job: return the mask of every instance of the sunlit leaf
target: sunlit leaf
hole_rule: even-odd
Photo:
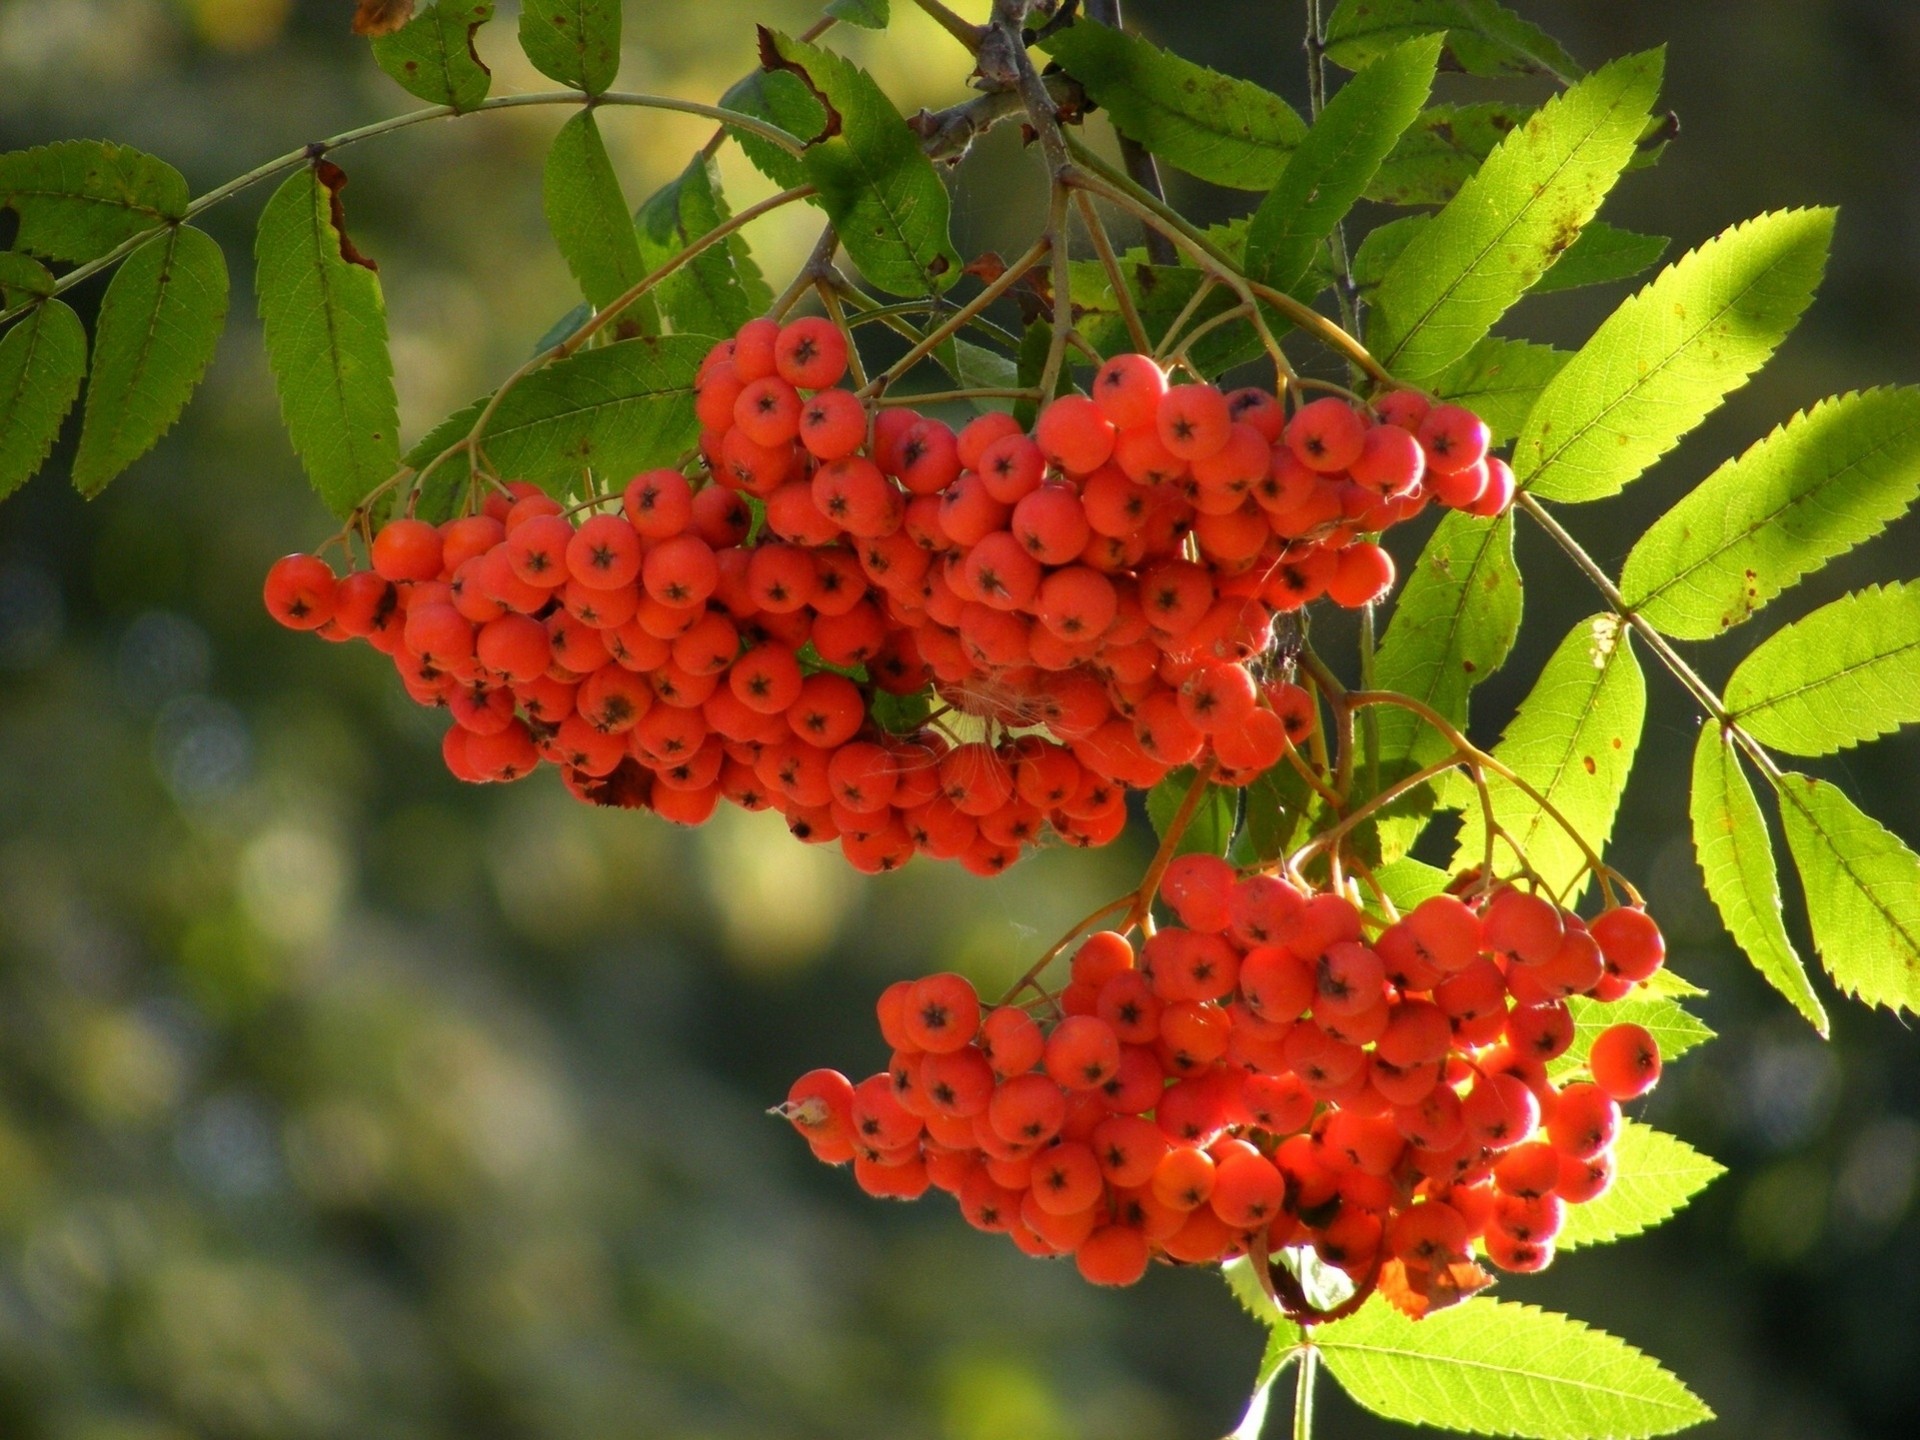
[[[1646,235],[1624,230],[1596,220],[1584,227],[1575,243],[1563,252],[1536,284],[1533,293],[1542,294],[1622,281],[1641,273],[1659,261],[1670,243],[1667,237]]]
[[[486,98],[492,76],[474,48],[474,33],[493,16],[493,0],[441,0],[419,13],[400,31],[373,39],[372,48],[376,63],[407,91],[431,103],[448,105],[457,110],[469,110]]]
[[[1920,583],[1870,587],[1843,597],[1771,635],[1742,662],[1728,681],[1724,698],[1737,723],[1764,744],[1798,755],[1824,755],[1873,739],[1920,719]]]
[[[1608,1242],[1653,1228],[1685,1206],[1691,1198],[1724,1172],[1726,1168],[1679,1138],[1629,1119],[1623,1123],[1612,1150],[1615,1172],[1613,1182],[1603,1194],[1589,1202],[1567,1206],[1565,1223],[1555,1242],[1561,1251]]]
[[[323,159],[291,176],[267,203],[257,228],[255,285],[267,351],[290,439],[320,497],[336,514],[345,515],[398,468],[398,417],[383,298],[377,272],[347,238],[338,192],[347,177]]]
[[[1844,991],[1871,1004],[1912,1011],[1920,1007],[1920,857],[1831,783],[1787,772],[1777,785],[1786,835],[1802,882],[1815,945],[1829,974]]]
[[[1587,865],[1576,833],[1596,854],[1604,848],[1637,750],[1645,709],[1645,680],[1631,648],[1629,631],[1616,617],[1606,613],[1578,622],[1557,648],[1492,754],[1544,796],[1560,819],[1512,783],[1496,775],[1486,775],[1495,818],[1551,890],[1571,900],[1584,891]],[[1485,820],[1479,803],[1467,804],[1453,869],[1482,862],[1486,841]],[[1496,846],[1496,864],[1512,858]]]
[[[221,247],[203,232],[186,225],[171,228],[134,251],[118,269],[102,300],[79,445],[72,468],[73,484],[85,494],[92,496],[158,441],[175,422],[212,360],[228,308],[228,275]]]
[[[1703,725],[1693,759],[1690,806],[1694,843],[1707,890],[1729,932],[1758,971],[1798,1009],[1823,1036],[1828,1032],[1828,1016],[1784,927],[1777,866],[1765,820],[1731,744],[1716,724]]]
[[[1545,386],[1571,358],[1571,353],[1540,344],[1489,336],[1430,382],[1434,396],[1471,409],[1488,424],[1495,446],[1503,446],[1517,434]]]
[[[1666,633],[1684,639],[1707,639],[1742,622],[1779,593],[1849,549],[1879,533],[1920,495],[1920,389],[1890,387],[1831,398],[1798,415],[1718,470],[1664,515],[1636,542],[1622,572],[1621,587],[1633,608]]]
[[[1477,1298],[1415,1321],[1377,1300],[1346,1319],[1315,1329],[1313,1339],[1333,1377],[1361,1407],[1388,1419],[1445,1430],[1563,1440],[1664,1435],[1711,1418],[1713,1413],[1655,1361],[1618,1339],[1572,1319],[1528,1306]]]
[[[14,248],[59,261],[84,262],[100,257],[136,234],[185,217],[190,199],[185,179],[173,166],[131,147],[95,140],[68,140],[0,155],[0,209],[14,209],[19,219]]]
[[[1543,498],[1584,502],[1614,494],[1643,472],[1765,363],[1808,305],[1824,266],[1835,214],[1829,208],[1771,213],[1724,232],[1673,264],[1611,315],[1546,389],[1516,444],[1513,464],[1520,483]]]
[[[1576,239],[1630,160],[1661,81],[1662,53],[1655,51],[1615,61],[1554,98],[1504,139],[1448,205],[1417,233],[1386,274],[1375,295],[1376,315],[1368,340],[1377,358],[1398,377],[1419,382],[1431,377],[1466,353]]]
[[[1583,1068],[1595,1038],[1609,1026],[1621,1023],[1637,1024],[1648,1030],[1658,1044],[1664,1061],[1669,1062],[1714,1037],[1716,1032],[1683,1007],[1675,997],[1654,994],[1643,988],[1618,1001],[1603,1002],[1580,996],[1570,997],[1567,1003],[1576,1030],[1568,1050],[1548,1064],[1549,1074],[1556,1079]]]
[[[86,337],[83,326],[71,308],[57,300],[46,300],[0,335],[0,499],[18,489],[44,462],[79,391],[87,364]]]
[[[1306,123],[1282,98],[1253,83],[1205,68],[1128,33],[1085,21],[1049,37],[1044,46],[1108,113],[1115,126],[1168,164],[1218,185],[1264,191],[1276,184],[1291,153],[1306,133]]]
[[[1398,205],[1441,205],[1449,201],[1478,169],[1497,144],[1535,111],[1535,106],[1502,101],[1462,105],[1435,105],[1422,112],[1381,165],[1367,191],[1368,199]]]

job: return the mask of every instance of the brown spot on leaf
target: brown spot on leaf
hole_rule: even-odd
[[[1597,764],[1593,756],[1590,755],[1582,757],[1582,763],[1583,767],[1589,775],[1593,775],[1597,774]]]
[[[377,273],[377,263],[359,251],[354,245],[348,232],[341,192],[347,182],[348,176],[339,166],[323,158],[314,161],[315,178],[329,191],[330,221],[338,242],[340,258],[347,263],[361,266]]]

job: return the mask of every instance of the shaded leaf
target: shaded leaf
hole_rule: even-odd
[[[520,45],[535,68],[552,79],[594,95],[605,91],[612,83],[619,69],[621,41],[621,0],[522,0],[519,29]]]
[[[86,334],[74,311],[61,301],[48,299],[0,335],[0,499],[18,489],[44,462],[77,395],[86,369]]]
[[[885,29],[890,22],[890,0],[831,0],[824,9],[825,14],[846,23],[871,29]]]
[[[9,309],[33,298],[50,296],[54,293],[56,282],[51,272],[39,262],[17,251],[0,251],[0,309]]]
[[[1563,252],[1536,284],[1533,293],[1542,294],[1619,281],[1634,277],[1658,262],[1670,243],[1667,237],[1646,235],[1624,230],[1596,220],[1584,227],[1572,246]]]
[[[1336,63],[1351,69],[1369,62],[1384,49],[1416,35],[1447,31],[1447,44],[1463,70],[1476,75],[1543,74],[1567,83],[1583,73],[1575,60],[1550,36],[1493,0],[1341,0],[1326,23],[1327,55]]]
[[[1225,856],[1232,842],[1238,806],[1238,793],[1229,788],[1209,783],[1175,849],[1176,854],[1204,853]],[[1189,766],[1176,769],[1148,792],[1146,803],[1147,813],[1156,833],[1164,838],[1193,784],[1196,772]]]
[[[185,216],[190,198],[184,177],[171,165],[135,149],[105,141],[69,140],[0,155],[0,208],[13,208],[20,218],[14,248],[52,259],[81,263],[98,258],[139,233]]]
[[[1644,717],[1645,683],[1625,626],[1609,613],[1579,621],[1557,648],[1492,754],[1542,794],[1597,854],[1605,845],[1635,756]],[[1548,888],[1570,903],[1587,887],[1586,864],[1580,845],[1541,805],[1503,777],[1486,775],[1496,821],[1519,845]],[[1480,805],[1467,804],[1453,869],[1482,862],[1487,831]]]
[[[1737,667],[1726,686],[1725,702],[1740,726],[1764,744],[1801,756],[1825,755],[1875,738],[1920,719],[1920,585],[1893,584],[1851,593],[1771,635]]]
[[[1247,235],[1247,274],[1280,291],[1290,291],[1308,274],[1318,248],[1364,192],[1378,167],[1418,112],[1431,87],[1440,54],[1437,38],[1423,37],[1385,52],[1336,93],[1306,136],[1302,138],[1281,175],[1252,218]]]
[[[1717,725],[1703,726],[1693,757],[1690,806],[1694,843],[1706,888],[1728,930],[1760,974],[1795,1006],[1824,1037],[1828,1032],[1828,1016],[1784,927],[1777,866],[1765,820],[1733,749]]]
[[[633,222],[592,110],[582,109],[561,128],[548,152],[543,173],[543,207],[549,230],[588,302],[600,310],[646,275]]]
[[[72,480],[81,493],[92,496],[155,444],[177,419],[212,360],[228,309],[228,273],[220,246],[201,231],[185,225],[173,227],[135,250],[122,264],[106,290],[97,321],[93,364]]]
[[[1679,1138],[1630,1119],[1623,1122],[1612,1150],[1616,1176],[1607,1191],[1592,1201],[1567,1207],[1565,1223],[1555,1242],[1561,1251],[1602,1243],[1641,1233],[1665,1221],[1722,1173],[1726,1168]]]
[[[1398,205],[1442,205],[1452,198],[1503,138],[1535,112],[1536,106],[1501,102],[1488,102],[1463,105],[1436,105],[1422,112],[1383,162],[1366,192],[1367,199]]]
[[[1788,772],[1776,784],[1786,834],[1803,886],[1814,942],[1828,973],[1844,991],[1873,1005],[1910,1010],[1920,1008],[1920,857],[1831,783]]]
[[[256,291],[266,347],[290,439],[321,499],[342,517],[398,468],[398,415],[383,299],[378,275],[348,241],[337,195],[347,177],[324,159],[295,173],[278,189],[261,214],[256,235]]]
[[[1324,805],[1293,766],[1283,761],[1257,778],[1245,791],[1245,820],[1236,844],[1236,864],[1270,864],[1297,844],[1303,833],[1303,823],[1317,811],[1324,814]]]
[[[1433,395],[1471,409],[1489,425],[1495,447],[1503,446],[1517,434],[1543,389],[1571,358],[1570,353],[1534,343],[1489,336],[1430,382]]]
[[[1682,639],[1707,639],[1743,621],[1803,576],[1880,532],[1920,496],[1920,389],[1878,389],[1829,399],[1801,413],[1719,469],[1646,531],[1627,558],[1620,586],[1634,609],[1666,633]]]
[[[372,48],[376,63],[408,92],[431,103],[448,105],[459,111],[470,110],[488,96],[491,72],[480,60],[474,45],[475,31],[493,17],[493,0],[438,0],[399,31],[373,39]]]
[[[803,140],[819,136],[827,124],[827,112],[802,78],[787,70],[755,71],[731,87],[721,98],[722,107],[772,124]],[[752,164],[782,189],[793,188],[807,182],[807,169],[800,158],[752,131],[734,128],[730,132]]]
[[[1563,1315],[1481,1297],[1413,1321],[1384,1303],[1369,1303],[1349,1318],[1316,1329],[1313,1338],[1334,1378],[1363,1408],[1389,1419],[1448,1430],[1560,1440],[1663,1435],[1712,1418],[1712,1412],[1655,1361],[1620,1340]]]
[[[1616,493],[1664,454],[1766,361],[1808,305],[1823,269],[1835,213],[1827,208],[1772,213],[1728,230],[1670,266],[1608,318],[1543,393],[1515,447],[1513,466],[1522,485],[1548,500],[1592,500]]]
[[[1143,248],[1133,248],[1117,256],[1118,265],[1146,333],[1155,345],[1163,341],[1207,276],[1192,264],[1153,265]],[[1134,349],[1134,344],[1120,312],[1110,274],[1099,260],[1084,260],[1070,265],[1071,293],[1078,330],[1103,355]],[[1232,321],[1199,338],[1189,356],[1203,373],[1218,374],[1261,353],[1260,340],[1250,324]],[[1248,221],[1238,220],[1207,228],[1206,238],[1233,262],[1241,263],[1247,246]],[[1240,303],[1237,296],[1225,286],[1217,286],[1188,317],[1187,333]],[[1270,309],[1267,317],[1277,331],[1285,326]]]
[[[950,197],[898,110],[868,73],[832,52],[761,29],[763,62],[799,68],[840,121],[836,132],[809,146],[803,157],[806,175],[817,189],[819,203],[833,221],[850,258],[872,284],[900,295],[917,296],[941,292],[958,280],[962,266],[949,238]]]
[[[1375,298],[1377,311],[1368,342],[1381,363],[1404,380],[1423,381],[1466,353],[1576,239],[1630,159],[1661,81],[1662,53],[1655,51],[1615,61],[1552,99],[1497,146],[1478,171],[1412,241],[1384,277]]]
[[[675,332],[719,336],[730,335],[770,306],[773,297],[741,234],[736,232],[687,261],[653,292]],[[723,197],[717,165],[702,153],[696,153],[682,173],[647,200],[637,216],[641,253],[646,269],[656,269],[688,245],[726,221],[731,213]]]
[[[1103,25],[1081,22],[1048,38],[1043,45],[1108,113],[1115,127],[1153,152],[1161,161],[1215,184],[1242,189],[1267,190],[1277,182],[1293,150],[1306,133],[1306,122],[1280,97],[1251,82],[1210,70],[1134,36]]]

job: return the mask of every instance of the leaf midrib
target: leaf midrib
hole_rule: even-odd
[[[1647,1394],[1567,1376],[1532,1371],[1454,1355],[1439,1356],[1431,1353],[1383,1344],[1320,1339],[1314,1343],[1323,1351],[1343,1351],[1359,1355],[1375,1355],[1396,1360],[1411,1360],[1447,1369],[1483,1370],[1491,1374],[1512,1377],[1543,1385],[1588,1391],[1657,1406],[1687,1414],[1697,1413],[1693,1407]]]
[[[1885,651],[1810,681],[1806,681],[1742,708],[1732,716],[1737,722],[1776,710],[1781,706],[1805,694],[1836,684],[1870,669],[1920,649],[1920,639],[1905,642],[1893,650]],[[1889,729],[1875,729],[1871,735],[1887,734]]]
[[[1920,941],[1884,903],[1859,873],[1794,786],[1784,784],[1776,787],[1779,794],[1799,812],[1856,890],[1884,919],[1891,930],[1905,942],[1909,956],[1920,957]],[[1851,985],[1835,973],[1835,979],[1856,994],[1860,987]],[[1822,955],[1827,954],[1826,948],[1821,946]],[[1809,785],[1819,782],[1807,781]]]
[[[147,314],[147,323],[128,374],[129,378],[121,402],[113,406],[114,416],[103,439],[102,452],[109,461],[118,451],[120,439],[131,416],[131,408],[125,401],[137,392],[154,344],[160,314],[165,305],[169,287],[174,281],[173,265],[182,227],[174,226],[168,229],[164,242],[166,249],[161,261],[154,302]],[[96,381],[99,373],[99,357],[96,356]]]

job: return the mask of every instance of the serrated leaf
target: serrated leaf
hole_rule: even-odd
[[[1542,794],[1596,853],[1603,851],[1637,750],[1645,709],[1645,680],[1631,647],[1630,632],[1613,614],[1602,614],[1577,623],[1555,651],[1492,754]],[[1552,891],[1572,904],[1590,881],[1580,844],[1537,802],[1501,776],[1486,775],[1496,822],[1522,847],[1530,864]],[[1452,870],[1483,861],[1486,819],[1478,802],[1467,804]],[[1508,858],[1496,847],[1496,862]]]
[[[559,130],[546,158],[543,176],[543,207],[549,230],[588,302],[599,310],[633,286],[647,273],[630,213],[591,109],[582,109]]]
[[[1486,520],[1451,511],[1442,519],[1401,590],[1377,653],[1374,670],[1374,687],[1404,694],[1432,708],[1460,728],[1465,727],[1471,690],[1499,668],[1510,652],[1519,629],[1523,599],[1521,578],[1513,557],[1513,523],[1510,516]],[[1376,706],[1382,780],[1413,771],[1447,755],[1449,743],[1410,711],[1398,706]],[[1394,821],[1395,832],[1407,822]]]
[[[518,35],[523,50],[536,69],[550,78],[594,95],[609,89],[619,69],[621,42],[621,0],[522,0]]]
[[[81,263],[98,258],[135,235],[186,216],[190,197],[185,179],[172,165],[133,148],[103,141],[69,140],[0,155],[0,209],[11,208],[20,216],[14,247],[46,258]]]
[[[1657,1362],[1618,1339],[1568,1318],[1529,1306],[1474,1298],[1415,1322],[1377,1299],[1346,1319],[1315,1329],[1313,1340],[1334,1378],[1362,1408],[1395,1421],[1469,1433],[1534,1437],[1538,1440],[1586,1440],[1664,1435],[1711,1418],[1713,1413]]]
[[[1702,728],[1693,759],[1690,800],[1693,837],[1706,888],[1728,930],[1760,974],[1795,1006],[1824,1037],[1828,1032],[1828,1018],[1783,924],[1777,866],[1765,821],[1733,749],[1718,727],[1710,724]]]
[[[1629,162],[1661,81],[1663,52],[1653,51],[1615,61],[1556,96],[1499,144],[1475,174],[1404,250],[1380,283],[1369,344],[1384,367],[1403,379],[1423,381],[1464,355],[1576,239]]]
[[[322,160],[293,174],[267,203],[256,230],[256,290],[267,350],[290,439],[321,499],[342,517],[398,468],[398,417],[382,292],[376,270],[351,246],[337,194],[347,178],[333,163]]]
[[[1495,448],[1504,445],[1517,434],[1543,389],[1569,360],[1572,354],[1540,344],[1489,336],[1430,382],[1433,395],[1472,410],[1488,424]]]
[[[802,79],[790,71],[754,71],[725,92],[720,103],[723,108],[766,121],[803,140],[820,136],[827,123],[827,112]],[[806,167],[800,158],[752,131],[731,127],[730,132],[752,164],[782,189],[794,188],[807,181]]]
[[[1446,30],[1448,46],[1463,69],[1475,75],[1544,74],[1566,83],[1581,75],[1581,68],[1552,37],[1492,0],[1342,0],[1326,22],[1327,57],[1349,69],[1366,64],[1386,48],[1415,36]]]
[[[1602,1031],[1615,1024],[1630,1023],[1645,1027],[1658,1043],[1664,1061],[1669,1062],[1716,1036],[1713,1030],[1687,1010],[1674,997],[1654,994],[1642,987],[1619,1001],[1603,1002],[1580,996],[1570,997],[1567,1002],[1574,1025],[1574,1038],[1567,1051],[1548,1064],[1548,1074],[1557,1080],[1584,1067],[1593,1042]]]
[[[1533,115],[1536,106],[1503,102],[1488,102],[1464,105],[1436,105],[1422,112],[1383,162],[1366,192],[1367,199],[1395,205],[1443,205],[1453,197],[1503,138]]]
[[[695,256],[662,282],[655,292],[660,307],[676,332],[723,336],[733,334],[749,319],[767,310],[773,295],[749,253],[744,237],[736,233]],[[716,164],[703,153],[695,153],[685,170],[644,203],[637,217],[641,255],[647,269],[657,268],[679,251],[729,218]]]
[[[205,232],[184,225],[172,227],[133,252],[120,266],[105,293],[97,322],[92,372],[71,480],[83,494],[92,496],[154,445],[175,422],[211,362],[228,310],[228,275],[222,250]]]
[[[1444,871],[1408,856],[1403,856],[1373,869],[1372,876],[1399,912],[1405,914],[1427,899],[1446,891],[1451,877]],[[1371,898],[1371,889],[1363,882],[1361,895]]]
[[[1870,1004],[1912,1011],[1920,1007],[1920,859],[1899,839],[1831,783],[1788,772],[1777,783],[1786,835],[1801,879],[1815,945],[1828,972],[1843,990]]]
[[[1881,736],[1920,719],[1920,586],[1897,583],[1851,593],[1771,635],[1740,664],[1728,682],[1724,698],[1737,723],[1762,743],[1798,756],[1826,755]]]
[[[9,309],[32,298],[51,296],[55,290],[55,281],[51,272],[37,261],[16,251],[0,251],[0,309]]]
[[[1670,243],[1669,237],[1645,235],[1624,230],[1596,220],[1584,227],[1573,245],[1564,251],[1535,285],[1533,294],[1544,294],[1600,284],[1613,283],[1636,276],[1658,262]]]
[[[870,75],[838,54],[761,29],[763,62],[798,69],[838,119],[838,130],[808,146],[802,158],[806,176],[818,190],[818,202],[833,221],[849,257],[872,284],[901,296],[937,294],[958,280],[962,265],[949,237],[950,199],[944,186],[904,118]]]
[[[1175,855],[1201,853],[1225,856],[1232,842],[1238,806],[1237,791],[1209,783],[1175,849]],[[1196,772],[1190,767],[1179,767],[1149,791],[1146,800],[1147,812],[1156,834],[1164,838],[1194,782]]]
[[[1134,36],[1103,25],[1081,22],[1048,38],[1043,46],[1108,113],[1115,127],[1167,164],[1215,184],[1239,189],[1266,190],[1274,185],[1308,127],[1282,98],[1251,82],[1210,70]]]
[[[421,11],[399,31],[372,39],[374,58],[385,72],[410,93],[431,103],[447,105],[458,111],[471,110],[487,97],[492,74],[479,57],[473,41],[476,30],[493,17],[493,0],[440,0]]]
[[[1417,214],[1398,218],[1375,227],[1361,240],[1352,257],[1351,271],[1355,286],[1369,299],[1394,264],[1414,239],[1434,219],[1431,215]]]
[[[890,0],[831,0],[824,10],[825,14],[843,22],[870,29],[885,29],[890,21]]]
[[[1522,485],[1543,498],[1584,502],[1614,494],[1647,469],[1767,361],[1809,303],[1824,266],[1835,214],[1830,208],[1776,212],[1728,230],[1670,266],[1608,318],[1543,393],[1514,449],[1514,469]]]
[[[1726,1168],[1679,1138],[1629,1119],[1623,1122],[1612,1151],[1615,1168],[1614,1180],[1606,1192],[1587,1203],[1567,1206],[1565,1224],[1555,1241],[1560,1251],[1608,1242],[1646,1231],[1668,1219],[1722,1173]]]
[[[1235,1298],[1249,1315],[1271,1330],[1290,1334],[1293,1343],[1298,1343],[1301,1330],[1282,1313],[1275,1302],[1262,1287],[1254,1271],[1252,1259],[1242,1256],[1222,1264],[1219,1271]]]
[[[1256,211],[1249,226],[1246,257],[1248,275],[1280,291],[1291,291],[1308,273],[1319,247],[1367,188],[1379,166],[1418,113],[1432,85],[1439,58],[1439,43],[1436,37],[1421,37],[1383,53],[1333,96],[1310,131],[1300,141],[1277,182]]]
[[[0,335],[0,498],[6,497],[26,482],[45,460],[80,389],[86,368],[86,334],[74,311],[61,301],[48,299]]]
[[[483,441],[487,455],[502,478],[525,479],[562,496],[576,492],[587,466],[609,479],[675,461],[698,437],[692,406],[693,382],[698,365],[715,341],[708,336],[639,337],[584,351],[532,373],[505,396],[489,423]],[[485,403],[484,397],[443,422],[408,453],[407,464],[422,467],[468,433]],[[468,474],[464,457],[454,457],[434,472],[436,483],[458,483]]]
[[[1628,555],[1620,586],[1635,610],[1667,634],[1684,639],[1708,639],[1746,620],[1773,597],[1847,550],[1877,534],[1920,496],[1920,389],[1900,388],[1855,393],[1820,401],[1724,465],[1650,527]]]

